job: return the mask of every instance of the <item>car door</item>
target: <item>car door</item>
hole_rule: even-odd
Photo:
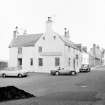
[[[66,74],[67,73],[66,70],[62,69],[60,70],[60,74]]]
[[[9,70],[9,76],[16,76],[16,71],[15,70],[11,70],[10,72]]]

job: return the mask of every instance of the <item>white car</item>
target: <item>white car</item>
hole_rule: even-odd
[[[9,76],[16,76],[20,77],[27,76],[27,72],[23,70],[1,70],[0,72],[0,76],[4,77]]]

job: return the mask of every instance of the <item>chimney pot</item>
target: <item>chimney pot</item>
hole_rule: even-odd
[[[13,37],[15,40],[16,36],[16,31],[13,31]]]
[[[66,27],[63,29],[65,30],[64,35],[65,38],[68,39],[69,39],[69,29],[68,32]]]
[[[46,32],[52,32],[53,31],[52,24],[53,22],[50,16],[49,18],[48,16],[48,20],[46,22]]]
[[[52,18],[50,17],[48,17],[48,21],[52,21]]]
[[[16,26],[14,31],[13,32],[13,38],[15,39],[17,36],[18,30],[18,26]]]

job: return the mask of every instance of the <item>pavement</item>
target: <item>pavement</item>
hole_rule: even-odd
[[[95,68],[95,69],[88,73],[80,73],[75,76],[52,76],[48,74],[38,73],[30,73],[28,77],[24,78],[0,78],[0,84],[1,88],[3,86],[13,85],[19,88],[37,96],[36,98],[27,99],[21,100],[12,101],[0,103],[0,105],[105,105],[105,71],[105,67],[98,67],[98,69]]]
[[[104,70],[105,69],[105,65],[97,65],[99,66],[91,67],[92,70]]]

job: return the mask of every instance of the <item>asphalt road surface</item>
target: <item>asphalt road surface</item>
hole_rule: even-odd
[[[28,92],[38,97],[29,99],[12,101],[0,103],[0,105],[105,105],[105,68],[104,66],[102,67],[98,67],[88,73],[80,73],[75,76],[50,76],[49,74],[37,73],[30,73],[28,77],[24,78],[0,78],[0,84],[1,88],[3,86],[13,85]]]

